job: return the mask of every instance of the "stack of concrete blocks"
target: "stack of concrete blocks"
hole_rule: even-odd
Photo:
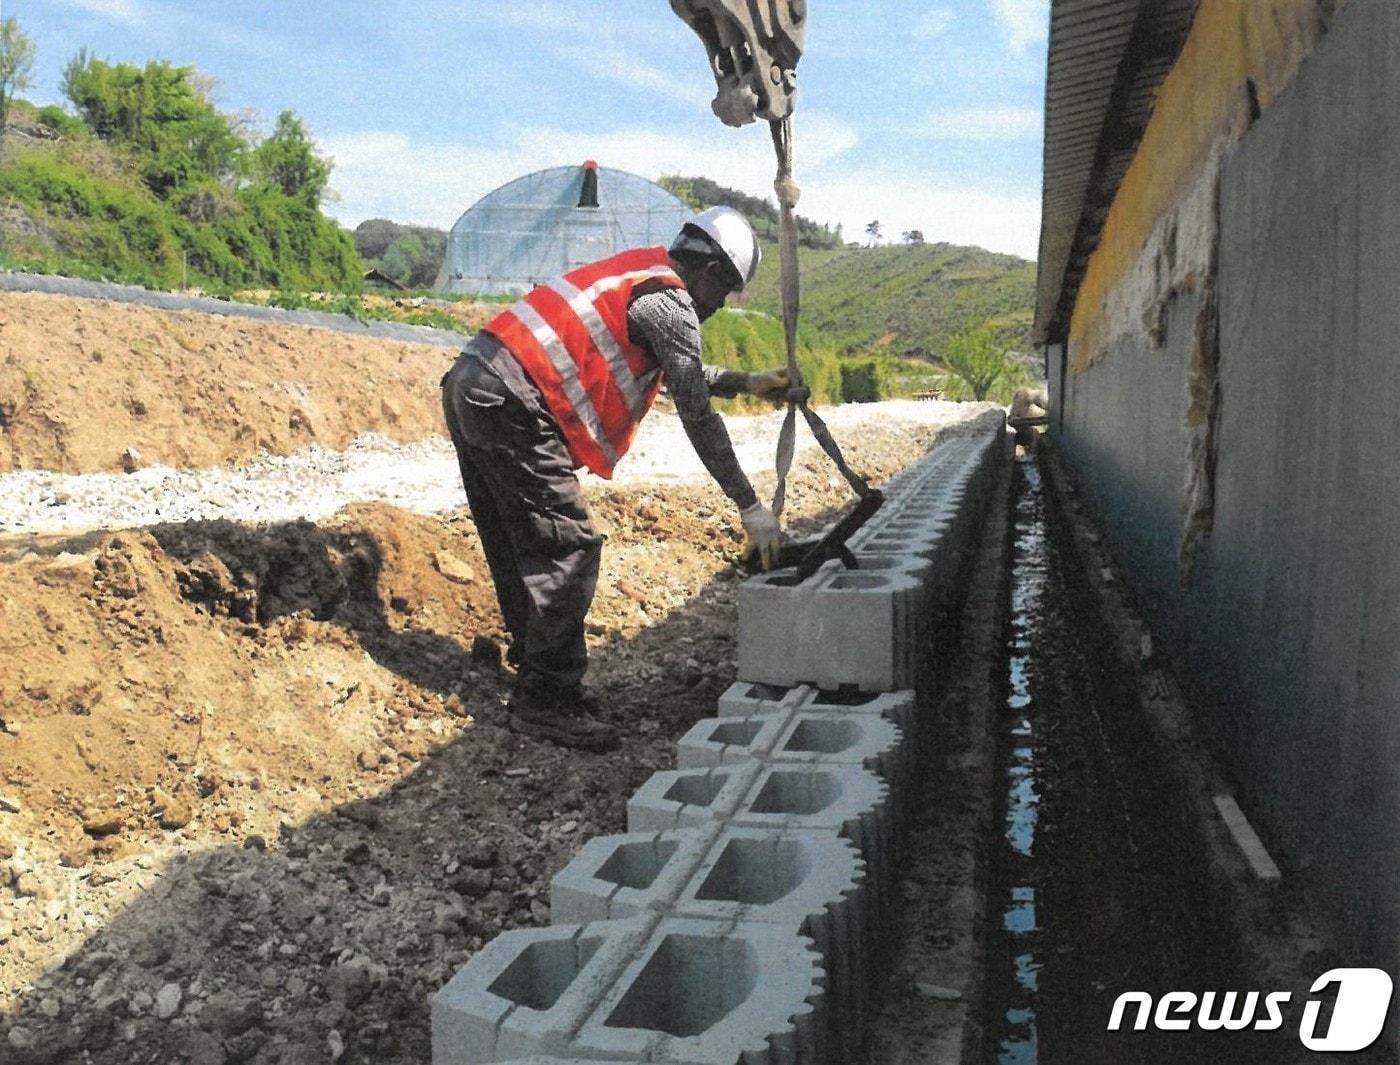
[[[627,834],[594,838],[552,882],[550,928],[506,932],[478,953],[433,1000],[433,1065],[657,1062],[673,1065],[832,1065],[856,1059],[869,1030],[881,971],[880,945],[892,919],[899,853],[931,727],[931,690],[921,662],[979,518],[977,502],[1003,448],[997,435],[942,445],[884,485],[886,504],[851,543],[858,569],[829,564],[800,585],[786,572],[753,578],[740,588],[739,681],[721,697],[716,717],[699,722],[679,742],[677,770],[657,773],[629,800]]]

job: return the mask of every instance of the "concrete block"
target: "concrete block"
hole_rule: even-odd
[[[888,785],[862,766],[833,765],[818,767],[763,766],[729,820],[732,826],[788,831],[832,831],[851,841],[858,848],[872,877],[883,879],[888,875],[894,823]]]
[[[647,912],[727,923],[757,921],[785,926],[812,939],[823,960],[839,1030],[860,1033],[875,977],[872,971],[878,898],[868,886],[865,862],[853,844],[830,831],[785,832],[717,825],[711,833],[700,828],[650,835],[628,835],[596,838],[554,879],[551,902],[553,917],[572,923],[578,919],[623,918]],[[621,887],[613,880],[620,866],[631,866],[649,885]],[[663,871],[654,877],[650,871],[659,865]],[[865,720],[888,725],[874,716]]]
[[[760,758],[773,747],[792,713],[769,713],[743,718],[734,717],[699,720],[677,743],[677,768],[690,769],[742,763],[752,758]]]
[[[834,1060],[823,985],[822,961],[810,941],[783,926],[755,922],[728,924],[698,920],[671,919],[663,922],[576,1035],[572,1048],[579,1057],[610,1057],[687,1065],[820,1065]]]
[[[739,675],[744,680],[779,685],[806,683],[833,689],[848,685],[864,690],[889,691],[911,687],[907,641],[917,639],[919,617],[910,609],[920,590],[916,578],[896,573],[878,574],[825,567],[799,586],[783,583],[792,577],[790,570],[755,576],[741,585],[739,600]]]
[[[431,999],[433,1065],[470,1065],[561,1050],[634,956],[643,948],[658,920],[649,916],[628,921],[510,931],[499,936],[480,951]]]
[[[658,831],[727,819],[746,795],[761,768],[758,763],[749,762],[740,765],[698,770],[665,771],[656,773],[636,791],[627,806],[629,833]]]
[[[742,718],[728,717],[701,720],[687,734],[679,744],[678,766],[685,769],[741,764],[750,760],[771,764],[793,765],[856,764],[876,772],[900,795],[907,778],[911,750],[901,729],[893,722],[875,715],[834,712],[790,712]]]
[[[785,925],[652,918],[508,933],[499,937],[457,974],[433,1000],[433,1065],[462,1065],[536,1058],[570,1061],[647,1061],[691,1065],[822,1063],[834,1060],[821,957],[810,941]]]
[[[895,825],[888,784],[861,765],[783,766],[750,761],[740,765],[705,769],[656,772],[628,801],[628,833],[643,833],[726,822],[735,826],[790,831],[832,831],[854,842],[874,875],[886,865]]]
[[[646,911],[669,912],[709,852],[725,823],[717,821],[683,831],[643,832],[592,838],[552,880],[550,902],[552,923],[570,924],[629,917]]]
[[[718,712],[721,717],[749,717],[762,714],[805,712],[834,712],[882,716],[894,722],[908,737],[918,729],[915,693],[911,690],[882,693],[848,691],[823,691],[806,685],[792,686],[776,686],[740,681],[730,686],[718,700]]]

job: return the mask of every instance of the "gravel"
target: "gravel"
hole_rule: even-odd
[[[364,435],[342,452],[314,446],[287,456],[262,456],[242,467],[187,470],[156,466],[135,469],[130,473],[61,474],[44,471],[19,471],[0,475],[0,533],[51,533],[128,528],[197,520],[227,519],[243,522],[278,522],[323,519],[351,502],[384,502],[417,513],[439,513],[465,504],[453,449],[445,437],[402,446],[378,435]],[[837,440],[856,438],[863,426],[942,426],[962,423],[984,429],[1001,410],[990,404],[961,404],[933,401],[892,401],[874,404],[850,404],[821,411]],[[672,482],[706,476],[676,416],[658,411],[645,421],[614,482]],[[740,463],[752,477],[771,469],[782,413],[726,417]],[[798,427],[799,453],[816,446],[804,423]]]

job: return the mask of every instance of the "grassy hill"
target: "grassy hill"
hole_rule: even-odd
[[[197,285],[216,292],[248,287],[358,291],[364,270],[350,237],[320,210],[330,169],[293,113],[282,112],[271,135],[262,136],[215,108],[197,71],[158,60],[142,66],[106,63],[81,50],[64,71],[64,91],[70,107],[35,107],[13,100],[0,148],[0,265],[164,288]]]
[[[902,357],[939,358],[948,339],[974,319],[987,318],[1007,345],[1029,353],[1036,265],[1013,256],[941,243],[872,247],[847,247],[831,250],[800,248],[803,321],[827,334],[847,351],[879,347]],[[765,246],[763,261],[751,289],[748,307],[775,315],[781,315],[779,255],[777,245]]]

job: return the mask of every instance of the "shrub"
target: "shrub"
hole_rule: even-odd
[[[841,398],[843,402],[877,402],[887,396],[886,371],[883,361],[874,357],[860,360],[845,360],[840,364],[841,380]]]
[[[64,137],[76,137],[86,133],[86,127],[80,118],[70,114],[58,105],[47,105],[38,109],[35,116],[38,124]]]

